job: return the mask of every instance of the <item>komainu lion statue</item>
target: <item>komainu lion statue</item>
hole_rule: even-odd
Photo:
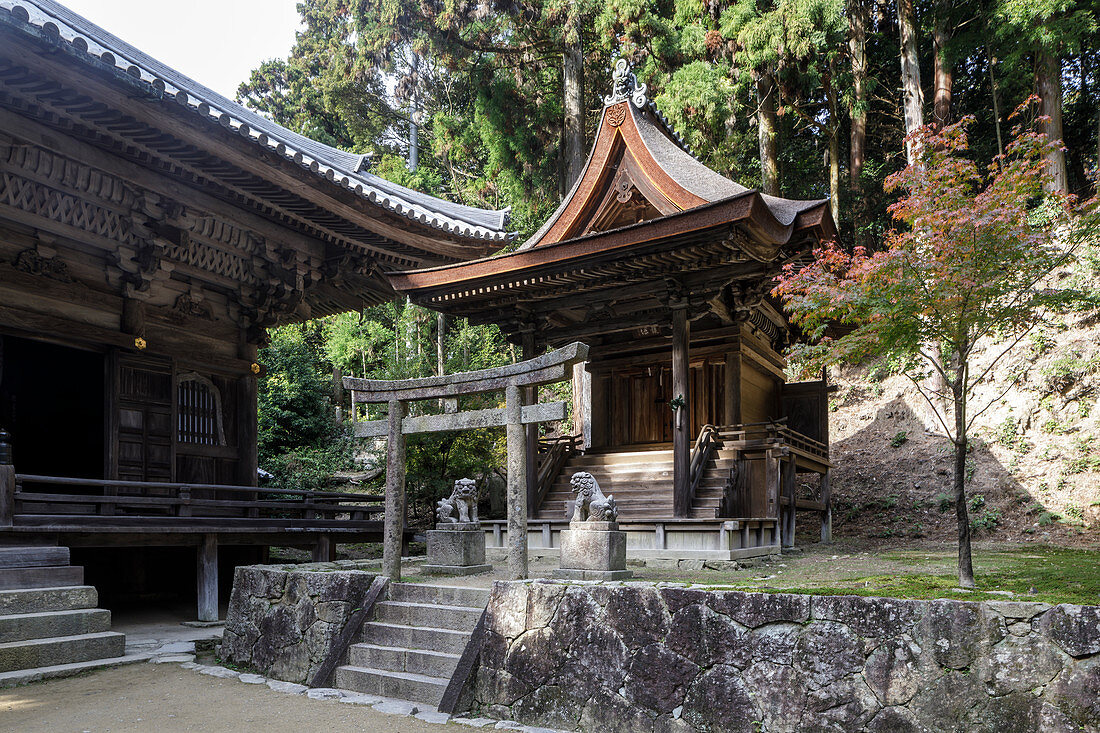
[[[455,481],[453,492],[450,497],[441,499],[438,503],[437,516],[439,523],[459,523],[478,522],[477,507],[477,494],[476,481],[468,478],[463,478]]]
[[[596,479],[590,472],[577,472],[570,478],[570,483],[577,497],[571,522],[597,521],[608,522],[617,522],[617,506],[612,495],[605,496],[602,492]]]

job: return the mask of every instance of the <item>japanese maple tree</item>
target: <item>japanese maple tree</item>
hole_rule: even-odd
[[[925,127],[914,134],[920,156],[917,162],[887,179],[887,189],[903,196],[889,209],[898,226],[887,235],[884,251],[870,252],[860,247],[849,253],[833,243],[815,251],[812,263],[786,265],[773,292],[784,300],[794,322],[811,337],[802,354],[815,364],[893,355],[908,366],[905,371],[940,422],[954,449],[953,483],[958,526],[959,585],[974,587],[965,481],[968,434],[978,416],[999,397],[984,405],[970,404],[976,388],[994,377],[1005,357],[1035,325],[1085,299],[1084,293],[1055,285],[1051,274],[1071,263],[1079,246],[1096,230],[1096,201],[1077,208],[1065,197],[1042,193],[1048,175],[1043,157],[1052,144],[1042,135],[1020,129],[1011,145],[984,173],[968,155],[967,119],[938,131]],[[985,367],[972,369],[975,347],[986,338],[999,349]]]

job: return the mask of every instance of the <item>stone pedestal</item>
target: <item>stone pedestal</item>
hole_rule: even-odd
[[[477,521],[463,523],[438,523],[435,530],[427,531],[427,564],[422,566],[422,574],[469,575],[492,571],[492,565],[485,563],[485,535]]]
[[[555,577],[584,580],[620,580],[632,577],[632,571],[626,569],[626,533],[619,530],[617,522],[582,521],[570,523],[570,529],[560,531],[560,567],[555,573]]]

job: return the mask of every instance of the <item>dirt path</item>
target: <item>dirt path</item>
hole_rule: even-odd
[[[207,676],[169,664],[136,664],[75,677],[0,691],[0,730],[27,733],[98,733],[132,731],[164,733],[210,731],[258,732],[301,731],[349,732],[380,731],[403,733],[440,733],[447,730],[470,730],[453,724],[446,727],[407,717],[380,713],[372,708],[275,692],[264,686]]]

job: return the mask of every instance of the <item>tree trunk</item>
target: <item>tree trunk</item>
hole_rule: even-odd
[[[966,420],[966,400],[963,388],[966,370],[960,367],[959,375],[953,382],[952,386],[955,420],[954,463],[953,479],[955,496],[958,536],[958,574],[960,587],[967,588],[975,587],[972,563],[970,530],[965,482],[966,478],[967,441]]]
[[[437,316],[436,342],[437,360],[437,376],[443,376],[445,368],[445,346],[446,324],[446,315],[440,312]]]
[[[829,139],[829,182],[831,211],[835,225],[840,226],[840,216],[839,189],[840,185],[839,148],[839,126],[833,126]]]
[[[1041,51],[1036,59],[1035,72],[1036,89],[1040,99],[1040,113],[1050,119],[1041,128],[1051,141],[1063,142],[1061,59],[1049,52]],[[1064,150],[1059,148],[1047,155],[1049,179],[1046,187],[1049,192],[1064,192],[1068,191],[1066,163]]]
[[[920,75],[916,20],[913,0],[897,0],[898,22],[901,47],[900,53],[901,77],[905,126],[907,136],[923,126],[923,105],[924,101]],[[918,152],[914,143],[906,141],[907,162],[911,165],[917,164]]]
[[[758,101],[757,117],[763,193],[775,196],[780,196],[780,184],[778,158],[778,136],[777,91],[771,76],[765,72],[756,74],[756,86]]]
[[[945,48],[950,39],[950,33],[947,27],[947,19],[942,17],[942,9],[936,19],[933,33],[934,67],[933,71],[934,81],[933,122],[939,130],[952,123],[952,105],[953,65],[947,61]]]
[[[993,110],[997,141],[998,155],[1002,155],[1004,151],[999,105],[999,93],[996,81],[995,72],[995,60],[991,53],[989,43],[986,41],[985,48],[986,57],[989,70]]]
[[[563,52],[564,113],[563,144],[566,180],[565,191],[570,190],[581,174],[586,160],[586,149],[584,129],[584,113],[583,42],[579,37],[575,43],[567,43]]]
[[[852,103],[850,111],[850,177],[849,190],[855,194],[861,192],[861,175],[865,157],[866,129],[867,125],[866,88],[867,66],[866,41],[867,27],[869,23],[869,10],[866,0],[850,0],[848,11],[850,39],[849,43],[852,77]],[[858,198],[853,195],[853,203]]]

